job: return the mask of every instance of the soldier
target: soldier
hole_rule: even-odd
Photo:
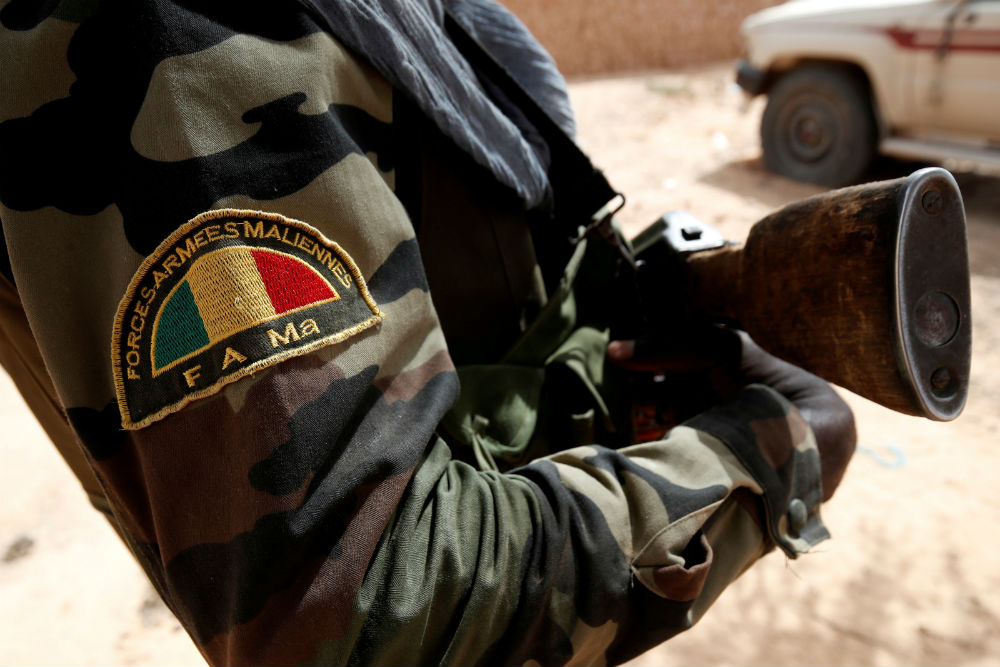
[[[628,410],[604,355],[623,365],[647,363],[630,340],[609,343],[607,305],[621,288],[602,274],[611,246],[595,238],[570,246],[562,232],[589,203],[586,189],[567,185],[565,137],[574,130],[563,83],[546,54],[515,19],[490,1],[393,3],[9,2],[0,3],[0,209],[4,238],[0,358],[98,507],[103,510],[210,663],[591,663],[624,661],[690,626],[733,579],[775,545],[793,558],[827,536],[818,507],[835,489],[855,443],[851,413],[824,382],[763,353],[744,337],[737,386],[657,443],[621,443]]]

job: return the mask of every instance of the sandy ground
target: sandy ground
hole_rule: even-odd
[[[973,269],[974,354],[972,387],[966,413],[947,425],[898,415],[852,395],[847,397],[857,414],[861,447],[836,498],[823,512],[835,538],[796,562],[772,553],[731,587],[697,627],[634,661],[634,665],[732,664],[1000,665],[1000,539],[994,508],[1000,465],[997,367],[1000,343],[1000,177],[962,172],[957,174],[966,198]],[[100,515],[90,510],[76,482],[26,410],[6,376],[0,373],[0,485],[0,662],[4,664],[204,664]],[[744,237],[751,223],[776,207],[819,190],[767,174],[761,168],[756,134],[760,102],[741,114],[727,65],[697,70],[577,82],[571,87],[583,144],[631,201],[622,218],[633,231],[669,209],[686,208],[736,240]],[[916,165],[886,161],[877,166],[874,177],[887,178],[908,174]]]

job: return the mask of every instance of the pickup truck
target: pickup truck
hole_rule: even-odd
[[[761,123],[762,158],[768,169],[791,178],[831,186],[845,185],[861,179],[875,154],[938,162],[956,160],[1000,169],[1000,0],[793,0],[748,16],[741,28],[747,50],[737,69],[737,83],[751,96],[768,95]]]

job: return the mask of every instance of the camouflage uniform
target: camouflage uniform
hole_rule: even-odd
[[[595,445],[568,426],[543,445],[523,435],[523,412],[507,404],[550,377],[537,363],[573,370],[603,416],[601,369],[575,358],[575,351],[606,344],[606,331],[576,326],[544,350],[526,352],[533,322],[565,322],[565,314],[583,307],[565,281],[545,291],[536,275],[523,202],[431,127],[382,77],[297,4],[268,3],[266,11],[208,3],[200,12],[172,2],[122,3],[114,12],[100,11],[100,4],[0,1],[0,216],[10,265],[3,268],[0,357],[97,506],[105,512],[210,663],[415,663],[591,664],[630,658],[693,624],[728,584],[774,544],[793,557],[827,536],[819,518],[819,465],[812,432],[784,397],[757,385],[674,430],[663,441],[612,449]],[[184,244],[204,258],[258,258],[252,278],[272,287],[260,258],[290,257],[281,244],[296,230],[301,276],[322,273],[322,262],[342,268],[318,287],[302,313],[334,313],[305,323],[261,318],[207,337],[208,344],[173,337],[170,317],[201,317],[206,333],[213,327],[203,305],[185,312],[178,294],[224,288],[196,280],[194,260],[184,264]],[[143,293],[169,254],[181,252],[155,323],[136,329],[161,336],[156,352],[166,370],[220,339],[221,370],[183,374],[144,413],[149,419],[125,420],[129,318],[145,306],[122,295]],[[226,335],[268,330],[273,347],[300,345],[190,399],[196,383],[249,362]],[[493,388],[476,400],[492,403],[492,422],[459,397],[459,375],[473,387]],[[249,291],[220,302],[230,315]],[[183,226],[204,211],[235,210]],[[270,223],[283,239],[263,239]]]

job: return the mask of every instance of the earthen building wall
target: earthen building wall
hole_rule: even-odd
[[[499,0],[523,21],[554,57],[563,73],[569,76],[684,66],[738,57],[741,47],[738,27],[746,16],[765,7],[777,4],[776,0]]]

